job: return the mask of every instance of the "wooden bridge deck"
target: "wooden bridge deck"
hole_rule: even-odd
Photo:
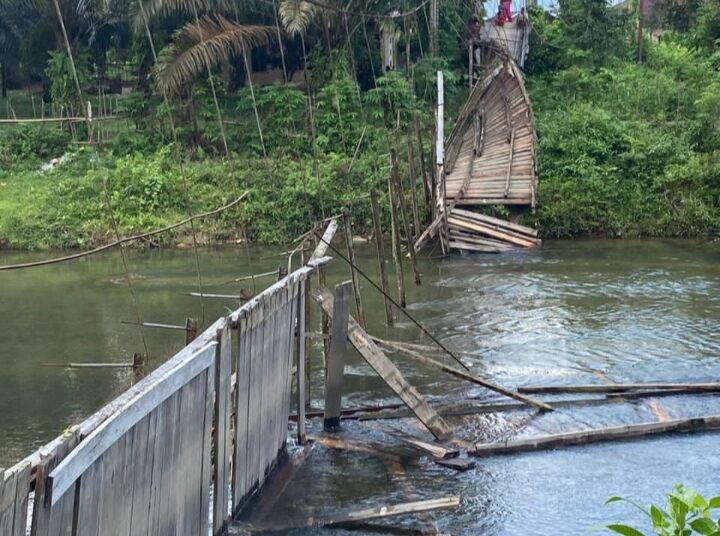
[[[447,143],[446,182],[447,202],[456,205],[529,205],[534,207],[536,203],[537,180],[535,170],[535,133],[532,107],[524,86],[522,75],[513,60],[509,59],[499,65],[491,65],[485,78],[475,85]]]

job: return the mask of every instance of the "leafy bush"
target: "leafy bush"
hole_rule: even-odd
[[[57,128],[20,126],[4,130],[0,136],[0,165],[8,166],[13,162],[29,159],[33,160],[59,157],[67,150],[70,140],[69,135]]]
[[[686,536],[697,535],[720,536],[720,517],[712,518],[720,508],[720,496],[707,499],[700,494],[679,484],[668,496],[667,505],[664,509],[652,504],[647,510],[631,500],[620,497],[612,497],[606,503],[625,502],[631,504],[647,516],[652,525],[652,533],[661,536]],[[614,532],[626,536],[645,536],[646,533],[625,524],[612,524],[605,527]]]

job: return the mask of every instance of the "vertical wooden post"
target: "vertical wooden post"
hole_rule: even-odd
[[[338,431],[340,427],[340,416],[343,378],[346,353],[350,303],[351,284],[350,280],[336,286],[333,310],[330,346],[325,383],[325,405],[323,425],[326,431]]]
[[[420,275],[417,266],[417,260],[412,235],[410,231],[410,226],[404,194],[400,177],[397,157],[394,149],[391,149],[391,155],[392,169],[391,173],[392,181],[397,199],[399,204],[405,236],[408,247],[415,281],[416,285],[421,285]]]
[[[395,267],[396,282],[398,295],[398,302],[403,308],[406,307],[406,297],[404,281],[404,274],[402,262],[402,257],[400,241],[398,216],[393,184],[392,170],[388,177],[388,188],[391,222],[392,250]]]
[[[352,223],[351,214],[348,209],[344,209],[343,212],[344,231],[346,243],[346,250],[348,258],[350,262],[350,267],[355,303],[358,317],[357,320],[362,327],[366,330],[366,319],[360,289],[359,279],[356,267],[357,266],[354,251],[352,240]]]
[[[389,326],[393,325],[393,317],[391,303],[387,296],[389,295],[389,287],[386,269],[386,261],[379,206],[377,191],[373,189],[370,194],[374,231],[381,283],[385,308],[386,320]]]
[[[431,0],[430,7],[430,48],[432,57],[437,57],[438,53],[438,22],[439,17],[438,4],[438,0]]]
[[[192,318],[186,318],[186,333],[185,344],[186,346],[193,342],[197,336],[198,325],[197,324],[197,320]]]
[[[413,123],[418,145],[420,167],[423,179],[423,184],[425,199],[425,206],[432,206],[433,196],[433,192],[430,181],[428,176],[424,153],[424,148],[422,139],[421,126],[419,118],[416,114],[413,118]]]
[[[327,362],[329,350],[329,343],[330,321],[329,315],[323,311],[321,313],[321,329],[322,337],[323,355],[325,374],[327,374]],[[324,265],[317,268],[318,284],[319,288],[326,287],[326,270]],[[316,239],[316,247],[320,241]]]
[[[302,303],[304,310],[298,313],[304,316],[303,330],[300,335],[304,350],[303,354],[305,363],[304,367],[305,375],[305,397],[304,402],[306,406],[309,406],[311,398],[310,389],[310,365],[309,361],[311,340],[306,336],[307,326],[311,325],[311,304],[308,298],[311,287],[311,281],[308,277],[303,283],[299,292],[303,293]],[[308,260],[308,256],[305,245],[310,245],[311,241],[307,240],[303,246],[301,252],[302,265],[304,266]]]
[[[298,424],[298,443],[303,446],[306,441],[305,412],[306,400],[306,389],[308,385],[306,381],[306,317],[305,312],[307,300],[306,291],[306,280],[301,280],[300,285],[297,314],[298,318],[296,342],[297,340],[297,377],[298,395],[297,402]]]
[[[444,171],[444,80],[442,71],[437,71],[437,89],[438,93],[436,139],[436,160],[437,178],[439,186],[439,190],[438,195],[442,219],[442,223],[440,233],[441,248],[444,255],[448,253],[447,227],[447,208],[446,187]]]
[[[145,375],[145,368],[146,360],[142,353],[135,353],[133,356],[132,366],[133,364],[132,373],[131,386],[134,385],[142,379]]]
[[[411,192],[411,198],[413,214],[413,240],[419,236],[421,227],[420,226],[419,213],[417,197],[417,180],[415,166],[415,159],[412,138],[408,132],[407,143],[408,161]]]

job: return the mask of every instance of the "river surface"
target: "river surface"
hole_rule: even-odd
[[[547,243],[538,251],[421,260],[422,286],[416,288],[407,272],[409,310],[480,375],[507,386],[650,381],[716,381],[720,374],[720,243],[693,241],[626,241],[580,240]],[[432,518],[443,533],[500,536],[582,535],[594,524],[624,521],[643,524],[642,515],[628,506],[603,504],[612,495],[624,495],[645,504],[659,502],[679,481],[710,496],[720,495],[720,434],[707,433],[478,459],[476,468],[463,474],[422,462],[421,466],[396,467],[370,455],[315,448],[278,500],[272,515],[278,520],[296,518],[324,508],[372,506],[454,494],[461,496],[461,508],[393,524],[413,531]],[[154,367],[183,345],[183,332],[145,328],[143,340],[137,327],[121,321],[144,321],[183,325],[186,317],[202,318],[201,300],[186,294],[197,290],[193,252],[188,250],[127,252],[138,309],[134,306],[117,252],[57,265],[0,274],[0,467],[9,466],[110,400],[130,385],[127,369],[70,370],[45,366],[72,363],[126,363],[147,344]],[[487,441],[690,416],[720,413],[720,397],[692,396],[562,409],[539,416],[527,410],[450,419],[464,438]],[[251,273],[244,248],[202,249],[201,262],[205,292],[235,294],[252,283],[223,283]],[[459,401],[470,396],[498,400],[497,396],[399,356],[395,360],[410,382],[436,402]],[[354,353],[346,370],[344,406],[394,402],[393,394]],[[382,301],[368,283],[363,285],[369,331],[383,338],[430,344],[409,321],[399,318],[394,328],[385,328]],[[392,421],[346,422],[340,438],[386,440],[383,430],[399,425],[421,434],[414,421]],[[278,249],[252,248],[252,272],[270,271],[283,262]],[[230,300],[204,300],[206,324],[236,305]],[[312,404],[322,406],[322,362],[313,359]],[[377,281],[377,269],[371,247],[360,246],[357,253],[360,265]],[[328,279],[331,286],[349,277],[347,269],[338,259],[332,263]],[[47,255],[0,252],[0,264],[21,262]],[[309,431],[320,434],[320,422],[314,420]],[[318,314],[314,308],[311,329],[317,330]],[[383,528],[351,534],[387,533]],[[258,280],[260,289],[273,279]],[[295,532],[312,535],[320,529]]]

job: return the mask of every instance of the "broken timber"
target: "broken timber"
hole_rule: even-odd
[[[675,392],[692,392],[696,393],[707,392],[720,392],[720,383],[635,383],[637,384],[585,385],[561,386],[519,387],[518,391],[523,393],[546,394],[587,393],[623,393],[627,391],[631,392],[649,390],[658,391],[671,390]]]
[[[349,509],[345,510],[340,510],[330,514],[311,516],[293,523],[270,525],[255,526],[239,524],[230,527],[229,534],[235,535],[243,534],[247,531],[285,531],[302,528],[313,528],[351,523],[404,515],[420,513],[434,510],[454,508],[458,506],[460,501],[458,496],[451,496],[442,498],[404,503],[356,510]]]
[[[441,370],[459,378],[481,386],[534,407],[542,411],[551,411],[554,409],[550,405],[538,400],[529,397],[478,377],[472,374],[447,365],[435,359],[424,356],[410,349],[406,348],[401,345],[397,346],[390,341],[383,341],[384,345],[394,350],[402,353],[414,359],[433,366],[437,367]]]
[[[435,218],[416,241],[414,247],[416,253],[428,240],[439,234],[442,241],[447,236],[449,249],[485,252],[501,252],[513,247],[531,248],[539,244],[536,230],[494,218],[492,222],[478,218],[475,212],[458,209],[491,205],[515,205],[536,207],[537,178],[535,172],[535,149],[536,135],[532,107],[525,89],[522,75],[511,58],[501,54],[488,68],[486,77],[474,86],[444,147],[443,176],[438,192]]]
[[[702,417],[679,419],[661,422],[653,422],[564,433],[492,444],[477,444],[474,449],[468,450],[468,454],[475,456],[483,456],[552,449],[560,447],[602,442],[627,440],[647,436],[673,433],[720,429],[720,414]]]
[[[348,338],[361,355],[427,428],[437,439],[443,440],[449,437],[452,431],[450,427],[424,400],[415,388],[409,384],[389,358],[384,354],[354,319],[350,316],[349,321]],[[319,288],[313,291],[313,297],[327,314],[333,314],[334,299],[331,293],[325,288]]]

